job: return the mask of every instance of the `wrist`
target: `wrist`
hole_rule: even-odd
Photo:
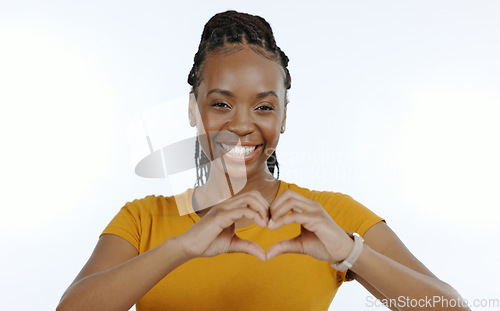
[[[364,268],[368,267],[371,262],[373,262],[373,258],[372,256],[374,252],[373,249],[370,248],[368,244],[364,244],[362,251],[359,257],[349,270],[353,272],[357,275],[362,275],[366,272]]]
[[[339,256],[339,258],[335,261],[331,263],[339,263],[343,261],[348,258],[348,257],[351,253],[354,247],[354,240],[352,236],[353,235],[346,232],[345,237],[345,242],[343,243],[344,247],[338,252]]]
[[[175,236],[168,238],[162,243],[162,247],[165,249],[166,253],[170,256],[175,255],[180,264],[181,264],[197,257],[190,253],[188,248],[186,246],[182,237],[178,236]]]
[[[341,261],[331,264],[332,267],[341,272],[345,271],[351,268],[361,255],[363,248],[364,240],[358,233],[345,232],[350,236],[353,241],[352,246],[349,253],[344,257],[345,259]]]

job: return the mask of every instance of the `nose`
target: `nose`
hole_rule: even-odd
[[[250,111],[245,107],[239,107],[234,109],[230,119],[226,126],[227,130],[232,132],[240,136],[244,136],[249,134],[255,131],[255,124]]]

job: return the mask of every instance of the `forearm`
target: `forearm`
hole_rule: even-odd
[[[110,269],[88,276],[71,285],[63,296],[57,310],[128,310],[157,283],[169,273],[190,259],[182,252],[177,238],[169,238],[163,243],[147,252]]]
[[[415,310],[415,305],[411,306],[411,304],[419,303],[418,310],[471,310],[466,307],[459,308],[461,296],[449,285],[432,276],[425,275],[409,268],[375,251],[365,244],[362,253],[351,269],[357,275],[370,284],[379,292],[389,300],[396,303],[398,310]],[[438,297],[442,300],[446,299],[450,302],[448,306],[444,303],[434,301],[434,297]]]

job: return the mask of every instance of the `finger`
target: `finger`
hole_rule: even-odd
[[[250,192],[249,192],[246,194],[255,198],[260,202],[261,202],[263,206],[269,206],[269,202],[265,199],[259,191],[255,190]]]
[[[228,210],[213,210],[194,225],[190,230],[196,232],[195,236],[202,238],[204,240],[214,240],[224,229],[228,228],[238,220],[244,217],[251,219],[259,226],[263,228],[267,226],[258,213],[246,207],[239,208]]]
[[[245,206],[240,207],[228,210],[221,210],[213,214],[216,220],[216,224],[219,224],[221,230],[225,229],[239,220],[243,218],[251,219],[259,226],[263,228],[267,227],[267,223],[264,221],[259,213]]]
[[[257,191],[253,191],[248,194],[249,198],[248,203],[250,208],[251,208],[257,211],[267,223],[268,219],[268,216],[269,204],[265,198]]]
[[[235,199],[228,201],[224,202],[224,205],[220,208],[229,209],[233,209],[239,207],[246,207],[251,209],[257,212],[261,215],[262,219],[267,223],[268,215],[269,204],[260,194],[255,191],[251,191],[253,192],[243,194],[243,195],[232,197]]]
[[[318,202],[310,200],[292,191],[290,191],[285,194],[285,197],[281,198],[281,195],[279,199],[280,200],[276,200],[270,205],[271,217],[273,221],[277,218],[291,211],[302,212],[313,211],[317,209]]]
[[[298,202],[292,198],[289,198],[289,199],[282,201],[277,204],[273,204],[271,208],[271,221],[275,221],[284,215],[290,212],[293,212],[302,213],[303,211],[300,205],[300,202]]]
[[[288,225],[294,223],[302,225],[309,230],[313,231],[310,227],[309,223],[313,216],[303,213],[291,213],[282,216],[278,218],[275,219],[277,220],[272,219],[268,224],[268,228],[273,230],[277,230],[283,226]]]
[[[267,250],[266,255],[266,259],[269,260],[279,255],[287,253],[291,253],[304,254],[304,251],[301,240],[301,236],[300,235],[292,239],[286,240],[281,241],[273,245]]]
[[[273,205],[278,205],[282,203],[282,201],[285,201],[291,198],[295,198],[297,200],[306,202],[310,200],[299,194],[291,190],[288,189],[284,191],[271,203],[271,207]]]
[[[317,212],[318,208],[313,205],[317,205],[321,206],[318,202],[313,201],[307,202],[295,200],[294,198],[289,198],[289,199],[280,203],[280,204],[273,207],[270,223],[275,222],[279,219],[285,215],[290,213],[295,214],[305,213],[309,214]]]
[[[252,255],[263,261],[267,260],[266,259],[266,254],[264,250],[257,244],[251,241],[246,240],[242,239],[235,235],[232,240],[230,244],[230,247],[227,252],[230,253],[244,253]]]

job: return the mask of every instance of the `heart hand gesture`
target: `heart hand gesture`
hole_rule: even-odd
[[[281,254],[288,253],[295,253],[308,255],[320,260],[332,262],[339,262],[347,257],[353,246],[353,242],[344,231],[335,222],[319,203],[308,199],[297,193],[287,189],[270,206],[258,191],[253,191],[237,195],[215,206],[199,221],[179,237],[185,239],[182,243],[189,258],[216,256],[223,253],[246,253],[254,256],[261,260],[268,260]],[[259,226],[263,228],[268,227],[273,230],[289,224],[296,223],[301,225],[301,233],[295,238],[278,242],[270,247],[266,253],[259,245],[253,242],[239,238],[235,233],[235,223],[242,218],[252,219]],[[268,221],[268,209],[272,220]]]
[[[204,257],[210,257],[225,253],[245,253],[253,255],[261,260],[266,260],[266,255],[263,249],[257,244],[253,242],[239,238],[235,233],[235,223],[242,218],[252,219],[257,225],[263,228],[267,227],[269,204],[258,191],[251,191],[230,198],[216,205],[199,221],[195,224],[187,231],[179,237],[186,240],[181,244],[185,246],[185,251],[189,258]]]
[[[310,200],[299,194],[290,190],[286,190],[270,205],[271,219],[268,225],[269,229],[276,229],[289,224],[296,223],[301,225],[301,233],[295,238],[279,242],[270,247],[265,255],[267,260],[284,253],[295,253],[308,255],[323,261],[334,262],[339,262],[345,259],[350,252],[353,246],[353,241],[337,223],[333,220],[320,203]]]

